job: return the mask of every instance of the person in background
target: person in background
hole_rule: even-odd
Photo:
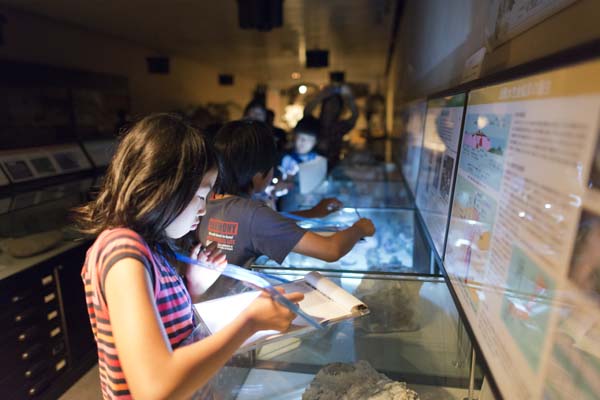
[[[293,314],[265,294],[259,297],[231,323],[215,334],[188,345],[182,345],[198,325],[191,304],[219,275],[207,277],[205,269],[187,265],[176,271],[175,252],[183,251],[218,267],[224,267],[225,257],[212,246],[192,245],[193,233],[205,213],[206,201],[218,176],[217,161],[201,134],[181,117],[169,114],[153,114],[137,122],[123,138],[109,167],[102,187],[96,199],[77,210],[79,226],[83,232],[97,237],[87,253],[82,272],[91,325],[97,343],[101,386],[104,399],[188,399],[212,377],[247,339],[259,330],[270,329],[285,331],[294,318]],[[301,301],[303,297],[299,292],[284,295],[293,302]],[[204,400],[210,395],[206,386],[200,394]]]
[[[344,135],[354,128],[358,115],[358,110],[354,101],[350,88],[346,85],[333,85],[327,87],[315,96],[306,106],[304,110],[304,117],[313,116],[314,111],[320,104],[321,108],[320,113],[318,118],[320,123],[320,135],[317,142],[317,149],[328,158],[328,162],[329,170],[333,169],[339,160]],[[346,119],[341,119],[342,113],[345,107],[349,109],[351,113],[350,117]]]
[[[273,110],[267,109],[267,115],[266,122],[271,128],[276,141],[276,145],[278,154],[282,155],[286,152],[287,148],[287,135],[284,129],[279,128],[274,125],[275,114]]]
[[[350,251],[356,242],[365,236],[374,235],[375,228],[370,220],[362,218],[350,227],[327,237],[300,228],[294,220],[284,217],[261,202],[251,199],[253,193],[262,192],[271,181],[276,160],[276,148],[270,128],[266,124],[255,121],[241,120],[225,124],[216,136],[214,146],[222,163],[224,172],[220,175],[216,193],[208,203],[206,213],[197,229],[201,243],[208,245],[215,242],[231,263],[248,267],[257,256],[265,255],[280,264],[291,251],[327,261],[336,261]],[[312,209],[294,213],[306,217],[322,217],[340,208],[342,204],[337,199],[325,199]]]
[[[262,122],[266,122],[267,118],[267,111],[264,103],[258,100],[254,99],[246,105],[245,109],[243,114],[245,119],[249,119],[258,121]]]
[[[297,174],[299,170],[299,164],[305,162],[315,160],[319,156],[314,150],[316,145],[320,127],[319,120],[311,116],[307,116],[300,120],[294,129],[295,138],[293,151],[285,155],[280,163],[280,167],[283,172],[284,176],[293,176]]]

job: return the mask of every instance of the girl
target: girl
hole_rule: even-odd
[[[82,272],[91,325],[97,342],[102,393],[105,399],[171,399],[188,398],[217,372],[245,340],[258,330],[267,329],[286,330],[294,315],[265,295],[258,298],[229,325],[212,336],[186,346],[179,346],[195,328],[191,296],[197,296],[206,285],[196,284],[196,278],[204,270],[188,266],[186,276],[190,282],[190,293],[186,288],[182,279],[173,268],[174,252],[181,248],[175,242],[196,228],[205,212],[206,200],[217,177],[216,160],[197,131],[176,115],[156,114],[147,117],[135,124],[121,142],[107,172],[104,184],[96,200],[79,209],[79,222],[84,232],[98,236],[88,252]],[[221,263],[225,260],[211,248],[203,252],[202,258],[212,263]],[[285,295],[296,303],[303,298],[300,293]],[[192,255],[197,258],[200,248],[196,246]]]

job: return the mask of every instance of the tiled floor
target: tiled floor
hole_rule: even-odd
[[[102,399],[100,387],[98,366],[96,365],[84,375],[66,392],[58,400],[98,400]]]

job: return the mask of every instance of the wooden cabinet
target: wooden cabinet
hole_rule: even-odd
[[[96,361],[96,348],[88,319],[83,286],[80,273],[88,243],[78,246],[17,274],[8,277],[0,282],[0,357],[0,392],[3,398],[19,400],[32,398],[49,399],[56,398]]]

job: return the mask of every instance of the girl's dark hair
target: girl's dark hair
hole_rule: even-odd
[[[209,147],[201,134],[180,116],[162,113],[150,115],[136,122],[122,139],[108,168],[104,182],[95,200],[75,210],[76,220],[81,231],[86,234],[97,235],[106,229],[118,227],[127,227],[140,234],[152,249],[161,253],[171,259],[173,250],[188,245],[181,241],[178,247],[174,241],[166,236],[165,229],[183,210],[189,204],[196,192],[204,175],[210,170],[218,166],[214,153]]]
[[[252,179],[256,173],[262,173],[264,177],[276,164],[277,156],[275,141],[270,127],[263,122],[251,120],[237,120],[225,124],[219,131],[215,137],[214,146],[222,165],[222,171],[219,175],[217,187],[220,194],[226,194],[242,196],[248,195],[252,189]]]

